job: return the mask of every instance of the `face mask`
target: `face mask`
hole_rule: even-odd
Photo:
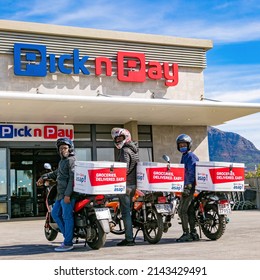
[[[186,147],[182,147],[179,149],[181,153],[186,153],[188,150],[188,148]]]

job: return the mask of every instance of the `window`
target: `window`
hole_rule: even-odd
[[[139,157],[140,161],[148,161],[152,162],[153,160],[153,152],[152,147],[153,149],[152,136],[152,127],[148,125],[139,125],[138,128],[139,149]]]
[[[8,210],[7,209],[7,172],[6,149],[0,149],[0,159],[1,157],[0,166],[0,214],[6,214]]]
[[[97,161],[115,161],[114,152],[114,148],[97,148]]]
[[[0,195],[6,195],[7,193],[7,170],[6,153],[6,149],[0,149],[0,159],[1,157],[0,166]]]
[[[139,125],[138,128],[138,134],[139,142],[151,142],[152,144],[152,131],[151,126],[145,125]]]
[[[76,148],[75,147],[76,156],[77,160],[82,161],[115,161],[117,157],[116,155],[118,151],[114,146],[111,135],[112,128],[117,127],[125,127],[121,124],[75,124],[74,127],[74,140]],[[146,125],[138,125],[138,140],[139,149],[140,161],[153,161],[153,157],[152,130],[152,126]]]
[[[77,124],[75,125],[74,126],[74,139],[77,141],[91,141],[91,126],[88,124],[83,125],[81,124]]]
[[[139,148],[139,158],[140,162],[151,162],[153,161],[152,152],[152,148]]]
[[[75,149],[76,159],[78,161],[91,161],[92,157],[91,152],[91,148],[77,148]]]
[[[112,142],[111,132],[112,128],[117,127],[124,127],[121,125],[116,124],[114,125],[96,125],[96,141],[110,141]]]

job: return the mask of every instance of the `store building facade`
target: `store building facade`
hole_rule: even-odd
[[[50,162],[55,168],[59,159],[55,147],[55,142],[58,137],[67,136],[75,140],[77,160],[114,161],[116,156],[110,133],[111,129],[116,126],[128,128],[134,140],[139,142],[141,161],[162,161],[162,154],[168,154],[175,163],[179,162],[180,156],[176,149],[175,139],[181,133],[188,133],[193,138],[193,149],[202,161],[208,161],[207,126],[220,124],[232,119],[259,112],[260,108],[259,104],[242,104],[206,101],[204,97],[204,85],[203,72],[206,67],[206,52],[213,47],[213,41],[100,30],[11,21],[0,21],[0,189],[0,215],[9,217],[40,216],[45,214],[44,197],[44,189],[36,188],[35,181],[44,171],[43,162]]]

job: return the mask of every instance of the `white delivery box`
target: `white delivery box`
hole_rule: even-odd
[[[244,170],[245,168],[243,163],[218,162],[196,162],[196,184],[197,182],[196,189],[199,190],[214,191],[227,192],[235,192],[239,191],[240,192],[244,191]]]
[[[137,189],[142,190],[148,191],[177,192],[182,192],[184,184],[184,164],[169,164],[165,163],[147,162],[138,162],[137,169]]]
[[[125,194],[126,190],[126,177],[127,167],[126,163],[113,162],[103,161],[99,162],[89,161],[75,161],[75,167],[74,190],[76,192],[95,195],[98,194]]]

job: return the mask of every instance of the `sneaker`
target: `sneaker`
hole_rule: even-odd
[[[175,241],[180,242],[189,242],[193,241],[193,240],[192,236],[188,233],[183,233],[183,235]]]
[[[133,241],[122,240],[121,242],[117,243],[117,246],[134,246],[135,244],[135,242]]]
[[[191,232],[190,235],[192,237],[193,241],[199,241],[200,239],[200,238],[197,232],[195,231],[196,232]]]
[[[54,250],[57,252],[64,252],[68,251],[73,250],[74,246],[72,245],[64,245],[64,243],[60,243],[62,244],[60,246],[55,248]]]
[[[73,245],[78,243],[78,239],[77,238],[73,238],[72,242],[73,244]],[[64,246],[65,245],[63,241],[60,246]]]

